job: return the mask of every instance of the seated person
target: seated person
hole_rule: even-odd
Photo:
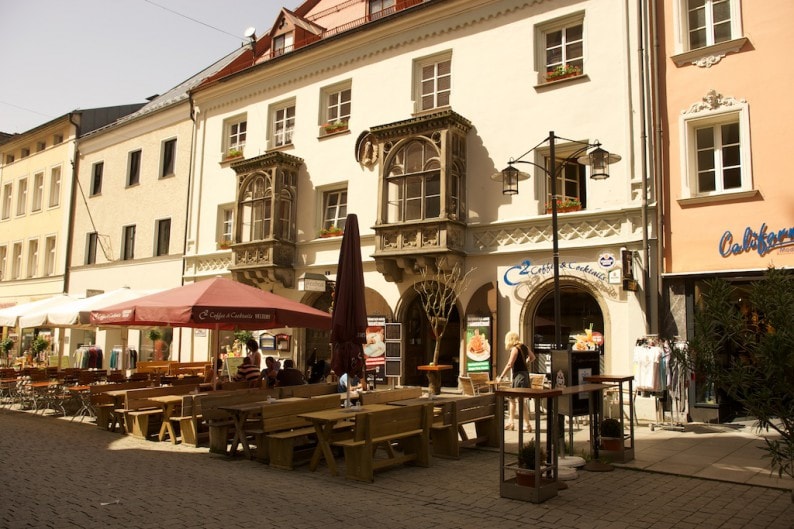
[[[287,386],[292,386],[306,384],[306,381],[303,374],[300,370],[294,368],[294,363],[292,359],[286,359],[284,362],[284,368],[277,372],[275,385],[276,387]]]
[[[268,389],[269,388],[275,387],[276,378],[281,366],[279,362],[272,356],[268,356],[265,360],[266,366],[261,373],[262,378],[266,380]]]
[[[350,388],[351,393],[354,393],[358,391],[363,389],[363,385],[361,380],[359,376],[354,374],[349,378],[347,373],[345,373],[338,379],[338,392],[343,393],[347,392],[348,379],[351,383]]]
[[[313,384],[314,383],[319,383],[324,381],[326,374],[326,363],[323,359],[318,359],[311,365],[309,378],[308,382]]]
[[[242,363],[238,368],[233,380],[234,381],[247,381],[252,387],[259,382],[260,378],[259,370],[252,362],[251,357],[244,357]]]

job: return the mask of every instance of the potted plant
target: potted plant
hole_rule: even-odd
[[[343,235],[344,231],[340,228],[335,225],[332,225],[327,228],[320,229],[320,237],[323,238],[335,237]]]
[[[233,147],[228,150],[226,154],[225,159],[231,159],[241,157],[243,156],[243,150],[235,147]]]
[[[534,487],[538,483],[539,477],[535,474],[536,464],[536,447],[535,440],[531,439],[522,446],[518,453],[518,468],[516,471],[516,483],[519,485]],[[541,445],[539,450],[540,459],[539,463],[544,464],[546,460],[546,451]]]
[[[3,356],[3,358],[6,358],[8,354],[13,348],[15,343],[13,339],[7,336],[0,341],[0,352]]]
[[[231,247],[232,241],[229,239],[224,237],[220,239],[217,243],[219,249],[227,249]]]
[[[578,211],[582,209],[582,205],[580,201],[575,198],[566,197],[562,198],[556,198],[557,209],[558,213],[563,212]],[[551,213],[552,209],[552,202],[547,200],[546,205],[546,213]]]
[[[34,358],[34,361],[39,355],[39,354],[49,349],[50,345],[50,341],[46,339],[42,336],[36,336],[31,343],[30,348]]]
[[[567,78],[580,76],[582,72],[580,67],[572,65],[560,65],[546,72],[546,82],[559,80]]]
[[[330,134],[347,130],[348,126],[347,121],[335,120],[336,121],[326,123],[322,126],[326,134]]]
[[[600,426],[601,440],[601,448],[608,451],[619,451],[623,444],[623,432],[620,421],[618,419],[610,418],[602,419]]]

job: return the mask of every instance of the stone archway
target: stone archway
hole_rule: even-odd
[[[561,338],[566,347],[577,335],[584,334],[586,327],[606,338],[608,333],[606,328],[609,318],[605,311],[601,297],[593,292],[586,282],[573,278],[560,281],[561,318]],[[530,368],[536,372],[549,372],[551,361],[548,353],[554,341],[554,307],[553,284],[549,282],[536,289],[531,297],[526,300],[521,319],[523,323],[524,339],[537,355],[536,365]],[[604,343],[600,345],[601,359],[601,372],[604,372]]]
[[[404,385],[427,386],[427,376],[416,369],[421,365],[425,365],[432,360],[435,344],[430,326],[426,316],[421,306],[419,296],[411,289],[413,296],[406,300],[402,314],[402,320],[405,326],[402,381]],[[451,312],[442,341],[439,364],[452,364],[454,369],[441,372],[441,387],[458,387],[457,378],[460,372],[461,319],[457,304]]]

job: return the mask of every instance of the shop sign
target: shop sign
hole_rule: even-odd
[[[579,277],[588,281],[592,287],[613,298],[618,298],[618,289],[609,283],[609,272],[598,268],[592,263],[587,263],[572,261],[560,261],[559,268],[560,274]],[[553,275],[553,264],[549,263],[533,265],[530,260],[524,260],[519,264],[508,268],[503,275],[503,282],[510,287],[516,287],[520,285],[533,286]]]
[[[491,364],[491,345],[489,341],[491,337],[491,317],[468,315],[466,319],[466,372],[490,372]]]
[[[766,223],[762,223],[760,229],[756,232],[750,226],[746,227],[740,241],[735,239],[733,233],[729,230],[725,231],[720,239],[718,251],[722,257],[727,257],[734,256],[749,252],[757,252],[759,256],[764,256],[774,250],[794,246],[794,227],[784,228],[774,231],[769,231]]]

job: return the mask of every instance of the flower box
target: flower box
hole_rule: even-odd
[[[326,238],[342,236],[344,232],[343,230],[335,226],[330,227],[325,229],[320,230],[320,238]]]
[[[335,121],[333,122],[325,123],[322,127],[326,135],[327,134],[331,134],[340,132],[348,130],[348,123],[344,121]]]
[[[582,209],[582,205],[580,201],[573,199],[558,199],[556,203],[557,205],[557,212],[560,213],[578,211]],[[552,213],[552,204],[550,201],[545,204],[546,209],[546,213]]]
[[[582,75],[581,67],[568,65],[566,66],[559,66],[552,70],[546,72],[546,82],[556,81],[572,77],[577,77]]]
[[[217,242],[218,249],[228,249],[232,246],[232,241],[228,239],[222,239],[218,241]]]

